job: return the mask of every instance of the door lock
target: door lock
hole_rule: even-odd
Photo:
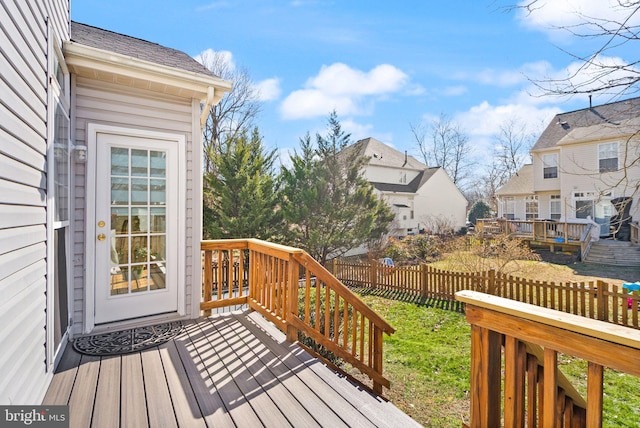
[[[100,241],[104,241],[106,239],[106,235],[102,233],[100,233],[99,235],[98,233],[97,240]]]

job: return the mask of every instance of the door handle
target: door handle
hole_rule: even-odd
[[[99,235],[98,233],[97,240],[100,241],[104,241],[106,239],[106,235],[102,233],[100,233]]]

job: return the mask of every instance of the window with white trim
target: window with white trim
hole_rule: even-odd
[[[538,196],[536,195],[525,196],[525,220],[532,220],[538,218]]]
[[[606,172],[617,171],[618,169],[619,144],[616,142],[612,143],[603,143],[598,145],[598,152],[599,172]]]
[[[71,247],[70,238],[71,189],[71,160],[72,148],[70,136],[70,87],[69,73],[57,38],[50,32],[51,38],[49,48],[50,66],[48,80],[49,101],[48,122],[47,172],[48,216],[48,257],[49,261],[48,266],[47,310],[48,314],[47,325],[47,364],[51,365],[55,357],[55,353],[61,344],[69,325],[69,306],[68,295],[70,264],[69,252]]]
[[[551,154],[542,154],[543,174],[543,178],[546,179],[558,178],[558,153],[553,153]]]
[[[557,220],[561,218],[562,214],[562,210],[561,195],[550,195],[550,219],[552,219]]]
[[[504,217],[509,220],[514,220],[515,218],[515,201],[514,197],[505,197],[504,200]]]

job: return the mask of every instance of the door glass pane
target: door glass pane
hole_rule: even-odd
[[[162,208],[158,207],[154,207],[150,209],[150,232],[155,233],[161,232],[160,233],[166,232],[166,208],[162,207]]]
[[[151,193],[151,205],[162,205],[166,204],[166,180],[160,179],[150,179]]]
[[[148,205],[148,180],[146,179],[136,178],[131,180],[131,205]]]
[[[166,156],[165,152],[151,151],[150,154],[150,169],[151,167],[150,176],[155,177],[166,178]]]
[[[141,150],[131,149],[131,176],[140,176],[144,177],[148,176],[148,152],[145,150]]]
[[[128,149],[124,148],[111,147],[111,176],[128,176],[129,170],[128,166],[129,161],[128,154]]]
[[[111,152],[111,221],[110,226],[111,238],[111,282],[110,295],[146,292],[165,288],[166,264],[166,152],[112,147]]]
[[[131,209],[131,232],[134,233],[149,232],[148,223],[149,225],[148,216],[148,208],[141,208],[135,207]]]
[[[114,205],[128,205],[129,187],[128,178],[121,178],[111,177],[111,203]]]
[[[166,244],[165,246],[166,239],[166,235],[160,235],[156,236],[151,236],[151,246],[150,250],[151,258],[150,256],[151,261],[156,262],[164,262],[166,259]]]

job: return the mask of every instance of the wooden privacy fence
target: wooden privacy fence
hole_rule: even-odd
[[[383,376],[383,333],[392,334],[395,330],[326,269],[302,250],[253,239],[201,241],[203,256],[203,298],[199,308],[207,315],[211,309],[244,304],[257,311],[288,335],[286,340],[293,342],[307,338],[312,339],[316,346],[308,350],[315,352],[327,350],[351,364],[370,378],[375,392],[381,395],[383,386],[389,388],[391,383]]]
[[[331,268],[333,275],[346,285],[404,294],[426,299],[434,299],[455,302],[455,293],[464,290],[469,290],[481,292],[572,314],[634,328],[640,328],[639,315],[640,295],[638,291],[630,294],[621,286],[599,281],[558,283],[532,280],[498,273],[494,270],[472,273],[453,272],[437,269],[425,264],[417,266],[388,267],[376,262],[370,263],[350,262],[334,259]]]

